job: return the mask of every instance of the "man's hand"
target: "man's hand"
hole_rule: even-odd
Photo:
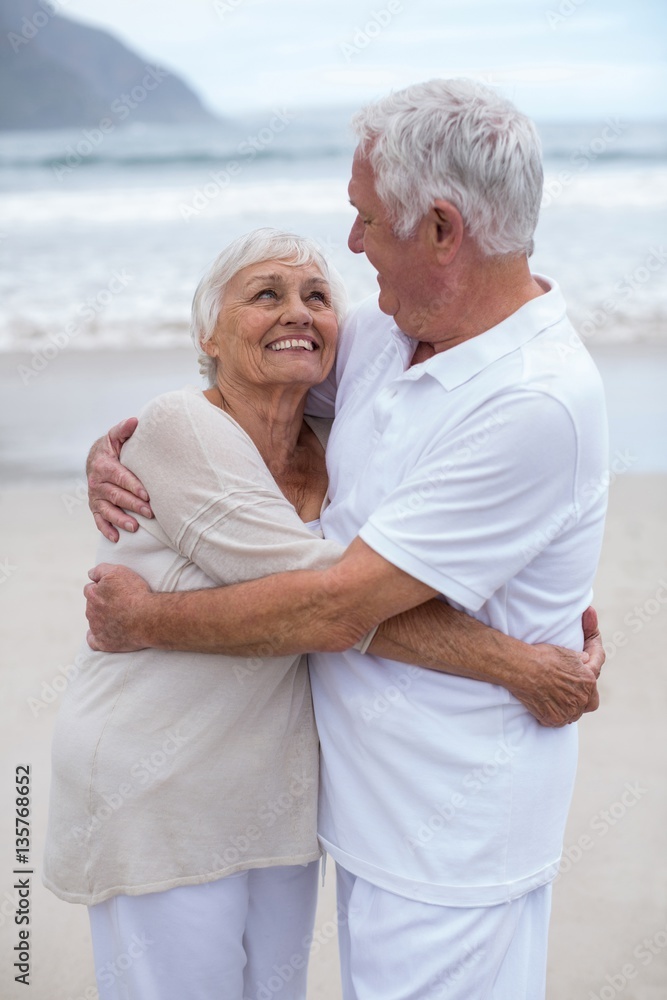
[[[137,530],[139,523],[125,512],[129,510],[147,517],[152,517],[153,513],[148,503],[149,497],[141,482],[119,462],[121,446],[133,435],[138,423],[137,417],[125,420],[113,427],[105,437],[99,439],[93,446],[88,457],[87,468],[89,495],[89,505],[99,531],[112,542],[118,541],[119,534],[114,525],[132,532]]]
[[[585,713],[595,711],[599,706],[597,683],[605,658],[595,610],[591,607],[585,611],[582,621],[584,632],[584,652],[579,653],[560,647],[544,644],[533,647],[539,656],[540,674],[527,684],[528,678],[522,675],[519,685],[510,689],[543,726],[558,727],[576,721]]]
[[[141,625],[145,618],[151,591],[148,585],[140,576],[121,565],[100,564],[88,573],[92,582],[83,589],[87,600],[86,614],[90,627],[87,636],[88,645],[95,650],[111,652],[130,652],[146,647],[140,636]]]

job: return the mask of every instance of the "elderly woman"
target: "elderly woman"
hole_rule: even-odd
[[[237,661],[200,654],[162,653],[149,650],[117,655],[88,651],[86,667],[64,697],[54,737],[51,805],[44,871],[44,883],[63,899],[89,905],[99,990],[101,998],[255,998],[273,977],[283,976],[281,997],[305,997],[306,966],[316,898],[318,746],[305,659],[297,655]],[[122,459],[149,488],[155,515],[114,546],[102,540],[101,557],[136,568],[157,590],[194,589],[258,577],[282,569],[327,566],[341,554],[340,546],[322,539],[318,520],[327,489],[324,449],[328,422],[303,416],[307,391],[326,377],[334,360],[338,323],[344,308],[344,288],[312,242],[285,234],[261,229],[232,243],[217,259],[196,292],[193,307],[193,335],[213,375],[211,388],[203,392],[191,387],[159,397],[145,408],[136,433],[123,449]]]
[[[316,893],[316,814],[318,754],[306,664],[302,656],[278,656],[269,648],[257,659],[150,650],[116,654],[87,650],[88,664],[65,694],[55,734],[52,797],[44,873],[45,884],[64,900],[88,904],[101,1000],[237,1000],[270,996],[302,1000]],[[287,234],[261,229],[234,242],[219,256],[197,290],[193,306],[193,334],[213,384],[204,392],[191,387],[159,397],[145,409],[136,432],[123,448],[122,461],[149,490],[155,519],[141,518],[137,533],[123,533],[117,547],[103,541],[101,558],[136,570],[157,591],[189,590],[249,580],[286,569],[327,567],[340,557],[341,547],[321,537],[318,518],[328,490],[324,451],[328,422],[303,416],[308,390],[325,380],[333,362],[344,297],[340,282],[312,242]],[[578,699],[565,676],[551,687],[544,670],[517,671],[517,650],[530,648],[448,608],[445,627],[451,632],[462,621],[466,637],[492,636],[492,647],[476,644],[473,666],[456,665],[456,672],[504,684],[545,722],[562,723],[555,704]],[[383,656],[453,672],[432,653],[443,605],[434,600],[424,620],[419,607],[382,625],[372,645]],[[403,625],[410,616],[427,625],[427,651],[407,647]],[[393,647],[392,626],[401,640]]]

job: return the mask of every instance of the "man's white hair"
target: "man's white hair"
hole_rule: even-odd
[[[377,194],[388,211],[396,236],[408,239],[437,198],[451,201],[460,212],[469,233],[486,255],[531,255],[542,195],[543,177],[540,140],[534,123],[510,102],[488,87],[468,79],[435,80],[409,86],[361,109],[351,121],[363,152],[367,155],[374,172]]]
[[[216,359],[204,352],[203,346],[212,336],[215,330],[228,283],[239,271],[248,266],[268,261],[277,261],[292,266],[315,264],[330,287],[332,307],[339,323],[343,321],[347,308],[347,296],[341,276],[321,251],[316,242],[308,238],[266,227],[254,230],[232,241],[216,258],[198,285],[193,299],[190,332],[199,354],[199,370],[208,380],[210,386],[216,385]]]

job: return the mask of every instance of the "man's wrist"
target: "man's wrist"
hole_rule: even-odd
[[[137,648],[160,648],[161,629],[160,624],[164,610],[164,598],[170,595],[146,591],[133,601],[128,609],[127,618],[124,623],[128,638]]]
[[[214,643],[215,648],[208,649],[204,638],[207,633],[206,621],[215,622],[214,633],[217,637],[219,619],[202,607],[205,597],[214,593],[213,589],[198,591],[162,592],[145,591],[131,612],[130,630],[133,638],[140,643],[142,648],[153,648],[167,651],[218,652],[225,654],[221,641]],[[195,627],[197,620],[201,625]]]

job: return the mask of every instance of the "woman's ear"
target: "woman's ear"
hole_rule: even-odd
[[[431,232],[432,246],[441,264],[446,264],[451,262],[457,254],[463,240],[464,230],[464,223],[460,212],[451,202],[443,199],[436,199],[431,210]]]
[[[211,357],[218,357],[218,349],[216,344],[213,338],[209,338],[209,339],[201,344],[202,350]]]

